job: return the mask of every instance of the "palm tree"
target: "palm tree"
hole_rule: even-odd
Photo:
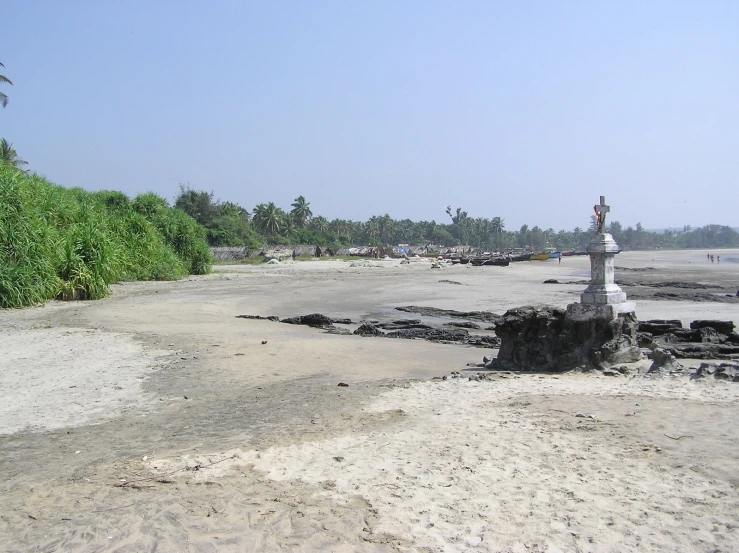
[[[452,214],[451,206],[447,206],[446,211],[447,215],[451,218],[453,224],[458,224],[468,217],[467,211],[462,211],[461,207],[456,208],[456,214]]]
[[[28,164],[25,160],[18,158],[16,150],[13,147],[11,143],[8,143],[4,138],[0,140],[0,164],[9,165],[15,168],[19,169],[23,166]]]
[[[294,218],[299,228],[305,228],[307,222],[313,215],[309,205],[310,205],[301,194],[291,205],[293,208],[290,213]]]
[[[319,216],[312,219],[311,224],[312,229],[322,234],[326,234],[329,229],[329,223],[327,219],[323,216]]]
[[[8,103],[8,99],[7,95],[1,92],[0,93],[0,105],[4,108],[7,104]],[[13,84],[8,78],[3,75],[0,75],[0,83],[6,83],[12,86]],[[0,64],[0,68],[4,67],[4,66],[1,62]]]
[[[490,232],[494,235],[498,236],[502,234],[505,227],[504,219],[500,217],[494,217],[490,223]]]
[[[283,213],[272,201],[267,204],[260,204],[255,207],[253,211],[254,215],[253,220],[256,227],[260,232],[271,234],[278,234],[284,223]]]

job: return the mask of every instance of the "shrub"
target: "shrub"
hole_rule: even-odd
[[[111,191],[89,193],[79,188],[67,189],[54,185],[37,175],[27,175],[9,166],[0,166],[0,308],[22,307],[40,303],[51,298],[72,299],[98,299],[109,295],[109,283],[127,280],[160,280],[181,278],[189,274],[205,274],[210,270],[212,261],[205,237],[205,230],[183,212],[170,208],[166,201],[152,193],[140,195],[132,202],[123,193]]]

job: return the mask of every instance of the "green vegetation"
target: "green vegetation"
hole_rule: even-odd
[[[251,248],[258,248],[261,244],[260,238],[256,234],[250,224],[248,211],[238,205],[228,202],[222,203],[213,199],[213,193],[192,190],[189,186],[181,185],[179,195],[175,201],[175,207],[189,215],[205,228],[208,242],[211,246],[245,246]]]
[[[181,278],[189,274],[204,274],[210,270],[211,260],[204,229],[181,211],[169,207],[166,201],[154,194],[142,194],[132,201],[122,193],[105,191],[90,193],[78,188],[67,189],[54,185],[37,175],[29,176],[9,164],[0,163],[0,308],[13,308],[37,304],[53,298],[72,299],[98,299],[108,295],[110,283],[131,280],[160,280]]]
[[[28,164],[25,160],[19,158],[16,151],[10,142],[9,144],[6,139],[2,138],[0,141],[0,165],[8,165],[21,170],[21,167]]]
[[[266,245],[311,244],[334,249],[362,245],[400,244],[450,246],[466,245],[490,251],[523,248],[540,251],[546,248],[554,248],[561,251],[585,249],[594,232],[594,216],[588,230],[577,227],[571,231],[548,229],[523,225],[517,230],[507,231],[503,217],[471,217],[461,208],[445,208],[451,222],[447,224],[428,221],[395,220],[388,215],[374,216],[365,222],[337,219],[329,221],[324,216],[314,216],[306,197],[298,196],[291,205],[292,209],[289,213],[272,202],[256,205],[251,221],[248,210],[235,204],[214,202],[212,193],[199,192],[183,187],[175,205],[189,214],[208,229],[208,239],[211,246],[245,246],[256,249]],[[739,233],[727,226],[711,225],[698,229],[685,228],[681,231],[658,233],[646,231],[641,224],[625,228],[615,220],[608,228],[621,247],[626,249],[739,247]],[[235,214],[229,219],[222,218],[224,211]]]

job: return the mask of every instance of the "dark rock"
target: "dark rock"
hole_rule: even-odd
[[[653,341],[653,335],[648,332],[637,332],[636,337],[637,345],[640,347],[648,347]]]
[[[341,324],[348,325],[353,324],[353,320],[346,318],[334,318],[330,319],[332,324]]]
[[[652,360],[654,361],[646,373],[653,373],[658,372],[663,373],[681,371],[684,369],[677,361],[675,356],[671,354],[667,349],[657,348],[652,351]]]
[[[451,326],[459,328],[474,329],[480,329],[481,327],[480,325],[469,321],[464,321],[462,322],[453,322],[445,323],[445,326]]]
[[[643,272],[657,270],[653,267],[633,268],[631,268],[623,267],[619,266],[615,266],[615,270],[633,272]]]
[[[500,339],[496,336],[474,335],[470,335],[467,339],[465,343],[469,345],[485,347],[496,348],[500,347],[501,342]]]
[[[733,321],[707,320],[696,320],[690,323],[690,329],[697,329],[709,327],[714,329],[720,333],[727,335],[734,331],[735,326]]]
[[[650,333],[654,336],[660,336],[672,331],[674,329],[682,328],[682,322],[679,320],[664,320],[656,319],[658,320],[639,321],[637,330],[640,332],[646,332]]]
[[[737,298],[720,294],[700,292],[696,293],[684,292],[667,292],[659,291],[652,294],[650,298],[659,298],[673,300],[703,302],[736,303],[736,299]],[[633,294],[629,294],[633,298],[638,298],[642,297],[649,298],[649,294],[645,296]]]
[[[703,343],[694,343],[684,344],[680,343],[664,347],[677,358],[710,359],[739,359],[739,346],[735,345]]]
[[[422,323],[420,319],[396,319],[390,322],[393,324],[406,325],[411,325],[418,324]]]
[[[461,311],[441,309],[431,307],[413,306],[407,306],[403,307],[395,307],[396,310],[405,312],[416,313],[426,316],[437,317],[464,318],[462,319],[474,320],[492,323],[496,323],[501,316],[494,313],[485,311],[459,312]]]
[[[671,332],[658,337],[655,341],[655,343],[664,344],[675,344],[684,343],[684,341],[676,335]]]
[[[496,326],[496,333],[501,340],[500,350],[495,364],[496,368],[513,368],[549,371],[563,371],[576,368],[608,368],[608,364],[636,362],[642,354],[636,344],[636,318],[632,313],[615,320],[594,318],[581,320],[568,316],[565,310],[549,307],[529,307],[508,310]]]
[[[281,322],[289,324],[304,325],[314,327],[326,328],[332,326],[332,320],[327,316],[317,313],[283,319]]]
[[[427,329],[409,329],[407,330],[401,330],[387,333],[386,336],[390,338],[413,339],[422,339],[434,342],[460,342],[465,343],[469,335],[465,330]]]
[[[739,382],[739,364],[735,363],[721,363],[717,364],[709,363],[702,363],[698,369],[691,375],[691,378],[696,379],[711,377],[717,380],[725,380],[733,382]]]
[[[249,315],[237,315],[236,318],[241,318],[255,320],[267,320],[277,322],[279,322],[279,317],[275,316],[269,316]]]
[[[739,334],[736,332],[732,332],[727,335],[727,342],[739,345]]]
[[[441,279],[443,280],[439,280],[439,283],[446,283],[456,285],[464,285],[460,282],[451,280]]]
[[[414,319],[400,319],[398,320],[376,324],[375,327],[386,330],[400,330],[417,328],[424,329],[429,329],[434,328],[429,325],[422,324],[420,320]]]
[[[358,328],[354,332],[355,335],[364,336],[382,336],[383,334],[376,326],[369,322],[365,322]]]
[[[690,289],[703,289],[720,288],[720,286],[714,285],[709,285],[693,282],[671,281],[666,282],[642,283],[635,283],[636,285],[647,286],[657,288],[667,288]]]
[[[723,341],[723,337],[715,328],[711,327],[703,327],[697,330],[700,336],[700,341],[704,343],[720,343]]]
[[[545,284],[559,284],[559,281],[556,279],[548,279],[542,282]]]
[[[674,329],[671,334],[679,341],[684,342],[701,342],[701,334],[700,330],[692,329]]]

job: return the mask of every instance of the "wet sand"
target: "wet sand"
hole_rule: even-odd
[[[240,314],[289,316],[318,312],[334,317],[384,320],[409,314],[393,312],[397,305],[423,305],[447,309],[496,311],[529,304],[565,305],[577,300],[583,286],[542,283],[545,279],[578,280],[588,274],[588,258],[574,257],[561,261],[518,263],[506,268],[457,266],[434,270],[424,263],[319,261],[273,266],[218,266],[215,274],[171,283],[132,283],[114,286],[112,298],[98,302],[52,303],[40,308],[0,312],[0,497],[0,550],[9,551],[728,551],[739,549],[734,520],[738,505],[739,464],[735,459],[738,386],[725,383],[575,375],[512,375],[492,381],[470,382],[468,365],[495,351],[425,342],[329,335],[313,328],[234,318]],[[726,289],[739,283],[739,252],[726,250],[721,265],[706,263],[705,252],[639,252],[619,254],[616,265],[631,268],[655,267],[649,278],[717,284]],[[637,302],[638,318],[727,319],[739,324],[738,304],[651,299]],[[460,370],[462,379],[430,380]]]

